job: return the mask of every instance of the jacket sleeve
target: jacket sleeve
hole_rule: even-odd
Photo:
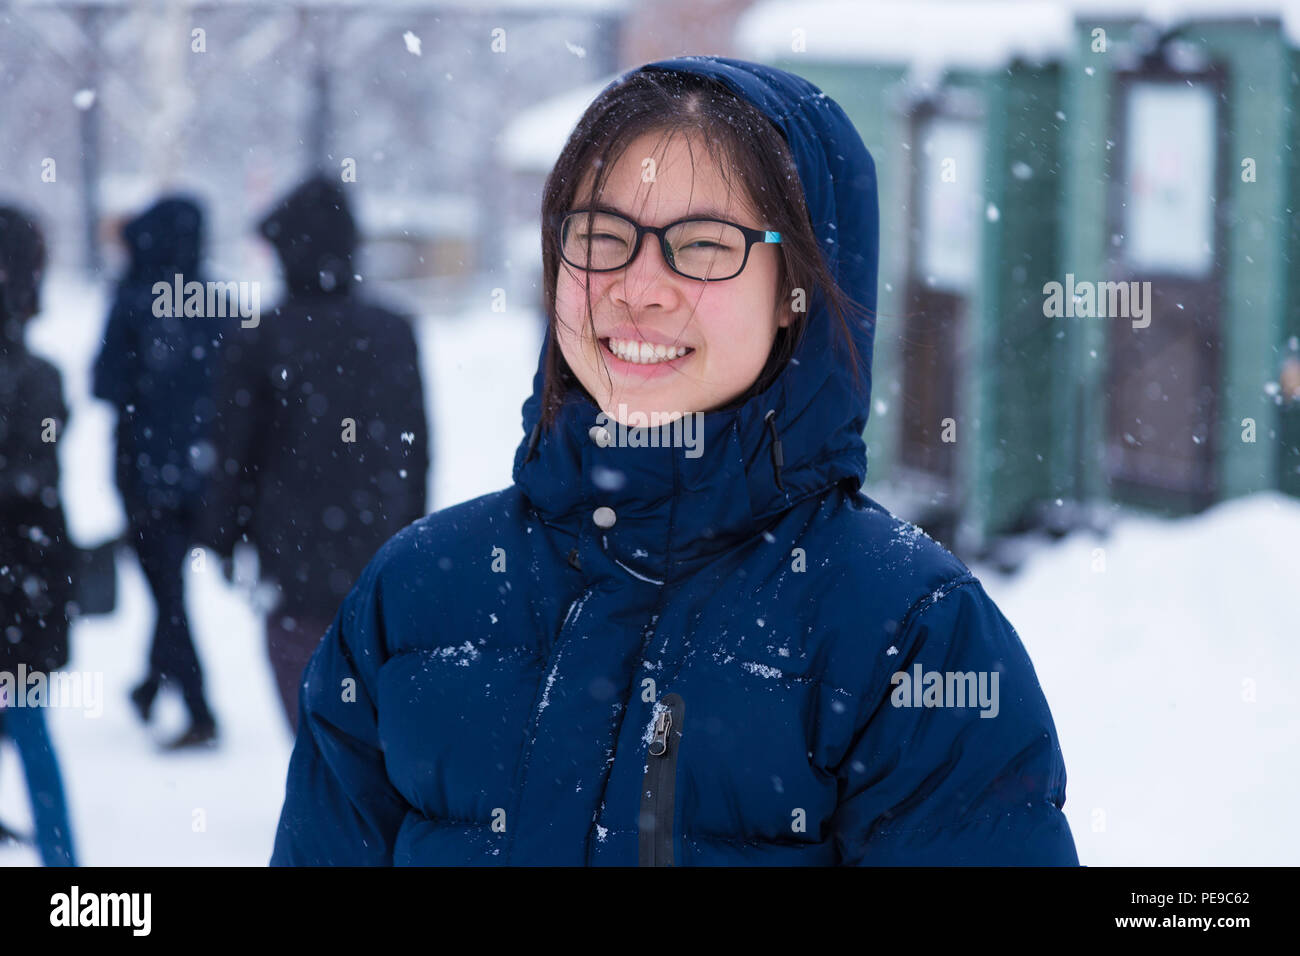
[[[1064,812],[1066,772],[1052,717],[1030,660],[1016,632],[975,578],[968,574],[920,601],[901,625],[895,653],[874,680],[878,689],[864,704],[868,714],[838,772],[840,791],[835,838],[842,865],[1078,865],[1076,849]],[[957,689],[976,691],[963,701]]]
[[[133,401],[134,384],[137,380],[138,347],[131,321],[130,310],[122,299],[118,298],[113,305],[107,320],[101,347],[94,364],[92,374],[93,394],[115,406],[120,410]]]
[[[60,471],[57,444],[63,438],[69,415],[63,395],[61,374],[54,366],[42,360],[29,358],[26,368],[20,375],[19,396],[15,407],[4,411],[8,415],[6,447],[0,448],[0,504],[8,505],[12,502],[40,500],[42,491],[47,488],[59,489]],[[55,442],[47,442],[43,439],[45,419],[53,419]]]
[[[305,670],[299,693],[298,731],[288,770],[285,796],[270,862],[272,866],[360,865],[392,865],[396,835],[410,806],[389,780],[378,727],[376,679],[386,655],[383,631],[379,571],[385,549],[381,549],[345,600]]]

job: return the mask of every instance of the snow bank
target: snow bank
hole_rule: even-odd
[[[1083,862],[1092,865],[1291,865],[1300,855],[1300,824],[1294,812],[1300,717],[1300,501],[1275,493],[1263,493],[1219,504],[1198,516],[1169,521],[1132,515],[1121,518],[1107,540],[1087,533],[1073,535],[1032,555],[1020,575],[1007,579],[988,569],[973,567],[1027,646],[1055,718],[1068,773],[1066,812]]]

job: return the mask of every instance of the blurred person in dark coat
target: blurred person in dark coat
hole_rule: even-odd
[[[73,597],[74,548],[69,540],[59,494],[59,466],[56,445],[68,418],[58,369],[27,351],[24,339],[25,324],[40,311],[39,286],[46,259],[44,239],[34,220],[19,210],[0,207],[0,674],[0,734],[11,737],[23,763],[41,859],[48,866],[76,866],[72,837],[58,762],[46,725],[43,702],[16,699],[28,693],[30,672],[48,673],[66,665],[69,655],[69,605]]]
[[[157,613],[147,676],[130,694],[142,720],[148,722],[155,697],[163,682],[177,683],[190,716],[190,727],[166,747],[171,749],[212,743],[217,727],[204,693],[202,670],[184,605],[183,559],[194,540],[193,532],[212,455],[209,434],[215,409],[211,393],[219,320],[209,316],[175,315],[172,309],[156,309],[155,284],[200,281],[203,217],[198,203],[190,197],[172,196],[161,200],[125,225],[123,235],[131,259],[119,284],[94,372],[94,393],[118,409],[116,479],[127,515],[129,536],[155,599]]]
[[[366,562],[390,536],[425,514],[430,438],[416,341],[408,318],[355,295],[353,262],[358,233],[342,187],[323,177],[312,177],[279,201],[259,226],[261,234],[274,246],[282,265],[286,285],[284,301],[254,326],[230,329],[223,343],[218,392],[217,465],[202,539],[228,560],[239,540],[248,540],[256,549],[260,578],[274,584],[278,597],[266,620],[267,649],[288,721],[296,729],[298,687],[305,665]]]

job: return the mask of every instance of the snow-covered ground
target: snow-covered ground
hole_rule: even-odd
[[[1218,504],[1199,515],[1176,520],[1126,515],[1106,538],[1079,532],[1036,552],[1013,579],[973,566],[1026,645],[1054,715],[1068,774],[1066,811],[1082,862],[1092,865],[1294,865],[1300,857],[1300,823],[1294,810],[1300,760],[1300,501],[1280,494],[1262,493]]]
[[[1266,493],[1222,504],[1196,517],[1172,521],[1123,516],[1105,540],[1082,532],[1039,548],[1014,578],[974,567],[1029,649],[1056,720],[1069,774],[1067,813],[1083,863],[1091,865],[1176,864],[1290,864],[1300,857],[1300,825],[1292,808],[1300,730],[1300,501]],[[187,601],[223,739],[214,752],[163,756],[128,708],[125,695],[144,667],[154,610],[135,560],[119,561],[119,608],[113,616],[82,619],[74,630],[70,670],[102,674],[105,702],[98,718],[65,707],[46,710],[63,767],[80,862],[87,865],[263,865],[270,857],[291,743],[262,645],[262,628],[239,589],[228,586],[213,563],[187,573]],[[432,388],[435,468],[432,500],[438,508],[509,484],[514,449],[521,438],[520,405],[530,389],[539,341],[535,315],[483,312],[424,318],[418,327],[423,364]],[[32,330],[32,347],[60,364],[73,419],[60,443],[70,527],[82,544],[95,543],[120,528],[122,516],[111,482],[111,410],[88,397],[88,374],[104,313],[103,291],[57,276],[47,285],[46,313]],[[31,820],[16,753],[0,743],[0,820],[27,831]],[[179,700],[161,698],[155,734],[160,738],[179,730],[184,718]],[[36,854],[23,846],[0,849],[0,865],[36,865]]]

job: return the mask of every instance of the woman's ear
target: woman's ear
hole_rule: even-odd
[[[779,300],[776,309],[778,327],[789,327],[792,323],[794,319],[794,315],[792,307],[787,303]]]

